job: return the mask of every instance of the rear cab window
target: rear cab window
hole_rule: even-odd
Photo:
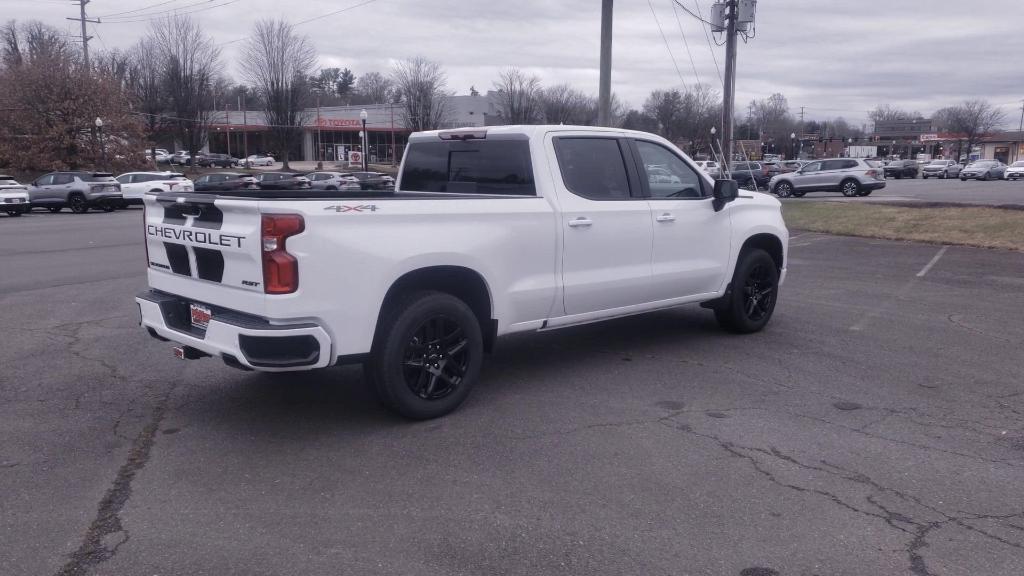
[[[632,199],[624,156],[628,151],[623,150],[619,139],[614,137],[560,136],[553,139],[557,161],[565,187],[575,195],[592,200],[625,200]]]
[[[536,191],[528,139],[524,138],[497,138],[493,137],[464,140],[421,139],[410,142],[403,166],[400,182],[401,191],[522,196],[536,196]],[[356,177],[363,179],[377,175],[354,173]]]

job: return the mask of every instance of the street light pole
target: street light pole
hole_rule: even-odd
[[[362,168],[363,172],[368,172],[368,135],[366,127],[368,115],[367,110],[361,109],[360,116],[362,127],[362,133],[361,131],[362,139]]]
[[[105,144],[103,137],[103,122],[100,117],[96,117],[94,123],[97,129],[98,133],[99,142],[101,147],[101,167],[106,167],[106,163]]]

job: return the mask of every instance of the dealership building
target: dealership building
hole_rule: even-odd
[[[368,105],[309,108],[303,113],[302,139],[289,153],[290,160],[323,161],[342,161],[350,151],[363,151],[360,135],[363,129],[362,112],[366,112],[366,131],[368,159],[370,163],[390,163],[399,160],[412,130],[406,124],[402,104],[374,104]],[[262,111],[217,111],[212,113],[205,152],[228,153],[236,157],[242,157],[247,154],[268,154],[280,156],[282,151],[274,149],[265,115]],[[485,95],[462,95],[448,97],[449,119],[442,128],[449,128],[492,125],[498,123],[498,115],[493,92]]]

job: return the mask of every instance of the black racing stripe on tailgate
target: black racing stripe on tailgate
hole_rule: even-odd
[[[200,215],[193,220],[193,226],[198,228],[213,229],[218,230],[222,228],[223,220],[223,212],[213,204],[206,204],[200,206]]]
[[[166,224],[183,226],[186,223],[186,219],[182,212],[182,207],[175,205],[164,205],[164,211],[162,223]]]
[[[217,282],[221,282],[223,277],[224,267],[224,258],[220,251],[213,249],[198,247],[193,247],[196,259],[197,271],[197,275],[200,279]]]
[[[187,249],[184,245],[165,242],[163,243],[170,266],[173,273],[181,275],[191,276],[191,271]]]

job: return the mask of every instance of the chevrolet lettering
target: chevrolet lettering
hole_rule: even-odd
[[[192,244],[200,245],[205,244],[222,247],[232,247],[241,248],[244,237],[229,234],[215,233],[207,231],[147,224],[147,233],[151,236],[159,237],[170,240],[176,240]]]

